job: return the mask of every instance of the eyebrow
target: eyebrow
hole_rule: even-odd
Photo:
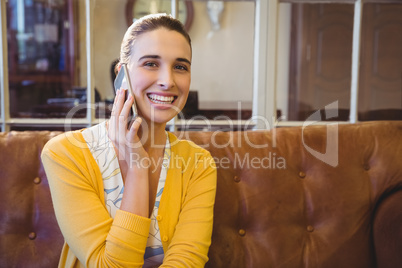
[[[140,57],[138,61],[142,61],[141,60],[149,58],[154,59],[161,59],[161,57],[157,55],[147,55]],[[190,66],[191,64],[191,63],[188,59],[184,58],[177,58],[176,60],[180,62],[185,62],[189,64]]]

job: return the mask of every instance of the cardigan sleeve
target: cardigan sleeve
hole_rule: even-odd
[[[83,148],[85,143],[80,133],[66,133],[52,139],[45,145],[41,156],[49,183],[53,203],[57,220],[63,235],[69,248],[82,264],[88,267],[141,267],[143,263],[143,257],[149,232],[150,219],[127,212],[119,210],[113,219],[108,215],[103,199],[103,186],[100,173],[95,161],[87,148]],[[81,146],[73,144],[72,140],[80,141]]]
[[[208,260],[208,252],[211,241],[213,222],[213,213],[216,190],[217,175],[215,162],[208,151],[202,149],[195,151],[196,153],[188,157],[186,161],[187,165],[182,172],[184,182],[181,209],[176,227],[172,238],[169,244],[163,263],[161,267],[203,267]]]

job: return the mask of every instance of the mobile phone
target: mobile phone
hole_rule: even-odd
[[[127,99],[129,94],[133,97],[134,101],[132,107],[133,118],[134,118],[138,115],[136,103],[135,98],[135,96],[132,88],[130,79],[128,69],[126,64],[122,64],[120,70],[117,75],[114,82],[115,91],[119,90],[120,89],[127,89],[125,99]]]

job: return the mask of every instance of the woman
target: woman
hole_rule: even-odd
[[[203,267],[208,259],[207,255],[211,240],[214,201],[216,189],[216,170],[210,153],[191,142],[178,140],[174,135],[165,131],[166,124],[183,108],[188,95],[191,78],[191,40],[180,22],[166,15],[150,15],[136,21],[128,30],[123,38],[119,65],[127,64],[139,115],[130,125],[129,115],[134,99],[130,96],[125,100],[125,89],[118,89],[110,120],[93,127],[60,135],[47,143],[41,155],[48,178],[57,219],[65,241],[59,264],[60,267],[141,267]]]

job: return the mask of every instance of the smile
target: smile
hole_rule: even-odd
[[[163,96],[152,93],[150,93],[146,95],[152,102],[159,104],[172,104],[177,97],[178,96]]]

